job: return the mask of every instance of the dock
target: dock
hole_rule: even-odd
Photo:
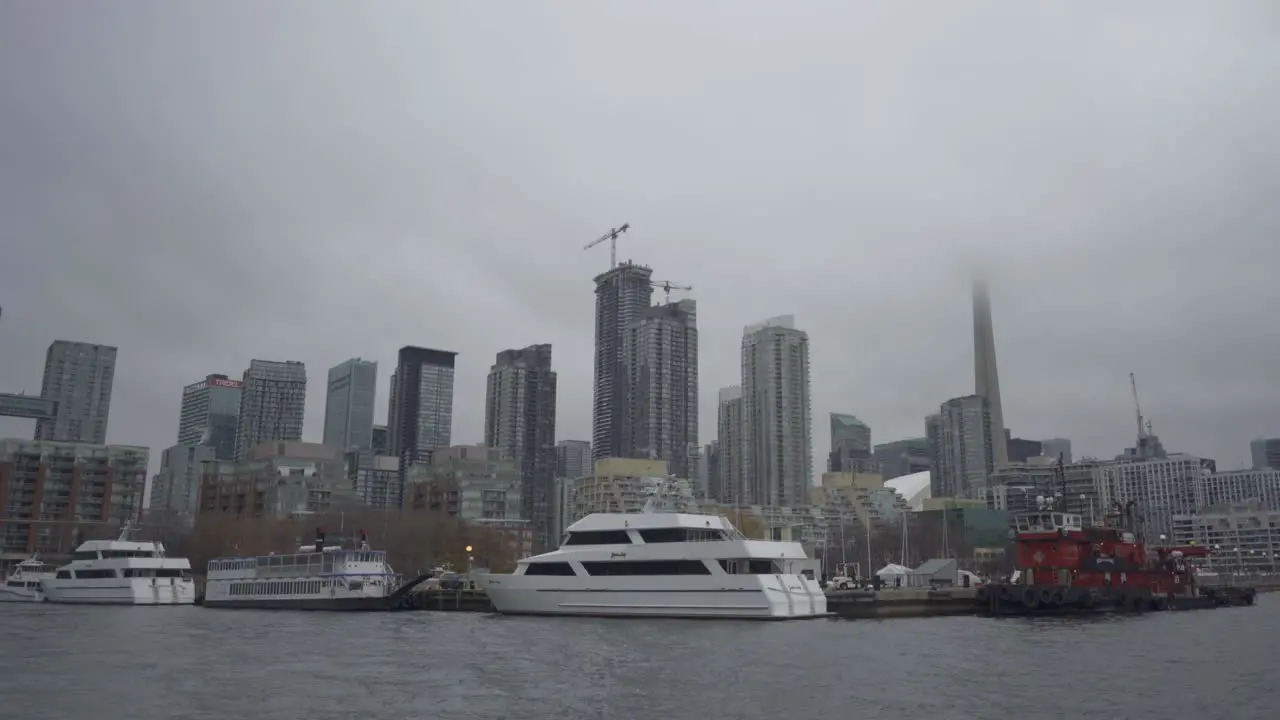
[[[894,588],[877,591],[861,590],[832,591],[827,593],[827,609],[837,617],[848,619],[878,619],[930,617],[978,614],[975,588],[951,588],[943,589],[921,588]]]
[[[428,589],[409,592],[400,597],[398,602],[389,609],[393,611],[421,610],[463,612],[494,612],[493,606],[487,595],[481,590],[461,590]]]

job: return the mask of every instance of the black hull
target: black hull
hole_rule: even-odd
[[[1132,614],[1209,609],[1221,607],[1254,605],[1256,596],[1254,588],[1216,588],[1191,596],[1171,596],[1155,595],[1140,589],[1100,591],[1083,588],[1045,588],[1014,585],[989,585],[979,589],[977,602],[979,613],[992,616],[1066,616],[1123,613]]]
[[[205,600],[203,607],[211,609],[251,609],[274,610],[336,611],[355,612],[388,611],[392,605],[390,598],[328,598],[306,599],[253,599],[214,601]]]

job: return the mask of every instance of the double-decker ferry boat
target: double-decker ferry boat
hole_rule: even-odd
[[[370,550],[366,534],[361,530],[359,546],[350,549],[325,544],[325,531],[318,528],[314,545],[304,545],[294,554],[217,558],[208,563],[203,606],[210,608],[243,608],[311,610],[387,610],[401,589],[400,577],[387,562],[385,551]]]
[[[1210,608],[1225,605],[1252,605],[1256,594],[1253,588],[1200,587],[1192,559],[1209,556],[1210,548],[1193,545],[1147,548],[1135,517],[1135,503],[1117,504],[1098,526],[1086,527],[1080,514],[1055,510],[1052,499],[1041,499],[1038,510],[1016,514],[1011,535],[1016,547],[1017,574],[1012,582],[985,585],[977,590],[978,605],[993,614],[1066,614],[1113,611],[1132,612]]]
[[[83,543],[73,552],[71,562],[58,568],[53,576],[41,579],[41,589],[47,600],[54,603],[152,605],[192,605],[195,600],[195,588],[189,561],[185,558],[168,557],[161,542],[134,542],[126,539],[132,528],[126,524],[117,540],[92,540]]]
[[[34,556],[19,563],[0,588],[0,602],[40,602],[46,600],[41,587],[41,581],[54,577],[55,571],[54,567],[40,561]]]
[[[570,526],[558,550],[520,560],[513,574],[484,574],[476,577],[497,612],[506,614],[641,617],[791,619],[827,616],[826,597],[815,575],[817,562],[809,559],[799,543],[747,539],[725,516],[655,512],[652,498],[641,513],[589,515]]]

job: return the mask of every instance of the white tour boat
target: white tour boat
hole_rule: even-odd
[[[71,562],[58,568],[54,576],[42,579],[41,588],[49,602],[84,604],[172,605],[192,605],[195,600],[195,588],[189,561],[185,558],[168,557],[161,542],[137,542],[125,540],[131,528],[126,524],[118,540],[93,540],[82,543],[73,553]]]
[[[207,608],[237,608],[323,610],[382,610],[389,609],[393,595],[400,589],[400,578],[387,562],[385,552],[371,550],[362,530],[359,547],[352,549],[326,545],[323,529],[317,531],[315,544],[300,547],[296,554],[217,558],[208,562],[204,604]]]
[[[46,599],[41,588],[41,581],[54,577],[55,568],[38,560],[35,556],[19,563],[0,588],[0,602],[41,602]]]
[[[497,612],[508,614],[649,617],[783,619],[813,618],[828,615],[825,594],[814,576],[817,562],[809,559],[799,543],[747,539],[725,516],[655,512],[652,497],[640,514],[592,514],[570,525],[560,549],[521,560],[513,574],[486,574],[477,577]]]

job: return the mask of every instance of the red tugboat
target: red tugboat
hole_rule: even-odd
[[[1134,520],[1134,501],[1125,506],[1117,505],[1100,526],[1085,527],[1082,515],[1054,510],[1051,499],[1038,510],[1017,514],[1011,535],[1015,541],[1018,571],[1013,582],[984,585],[977,591],[978,604],[992,615],[1069,614],[1100,612],[1136,612],[1209,608],[1225,605],[1253,605],[1256,593],[1253,588],[1199,587],[1191,558],[1208,556],[1210,549],[1198,546],[1158,547],[1149,553]]]

